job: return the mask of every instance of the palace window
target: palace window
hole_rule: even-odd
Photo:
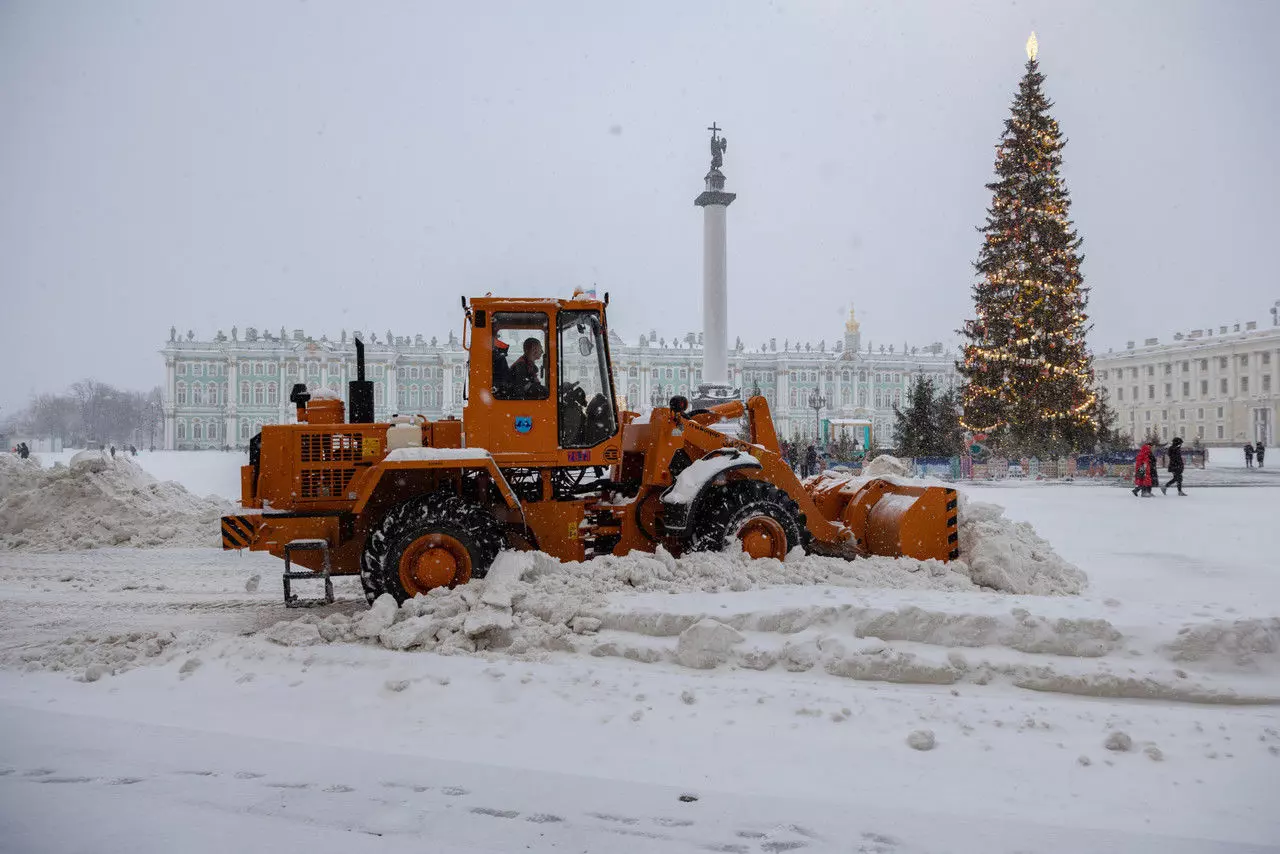
[[[1228,379],[1224,377],[1220,379],[1220,392],[1224,395],[1228,393]]]
[[[195,406],[202,406],[204,403],[204,393],[203,386],[199,383],[193,383],[191,387],[191,403]]]
[[[1244,394],[1248,393],[1249,389],[1249,379],[1246,375],[1239,378],[1240,382],[1240,393]]]
[[[198,440],[203,439],[203,422],[197,419],[193,421],[192,428],[192,436],[193,440]]]
[[[186,422],[182,419],[178,419],[176,427],[176,438],[183,441],[186,437]]]
[[[186,383],[180,382],[176,384],[175,396],[177,405],[185,405],[187,402],[187,388]]]
[[[261,382],[256,382],[253,386],[253,401],[254,405],[265,405],[265,385]]]
[[[267,385],[267,403],[271,405],[277,405],[279,401],[278,398],[278,386],[276,382],[269,382]]]

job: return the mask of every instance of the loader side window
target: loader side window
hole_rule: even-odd
[[[559,433],[561,448],[592,447],[616,434],[617,426],[614,399],[603,327],[597,311],[564,311],[559,314],[558,323],[559,369],[558,373]]]
[[[492,319],[493,349],[493,397],[502,400],[541,400],[548,398],[547,349],[549,324],[547,314],[540,312],[495,312]]]

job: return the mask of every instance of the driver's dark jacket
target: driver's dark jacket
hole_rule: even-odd
[[[518,395],[535,395],[540,396],[544,393],[539,380],[539,370],[536,364],[526,356],[521,356],[510,368],[507,375],[507,382],[513,394]]]

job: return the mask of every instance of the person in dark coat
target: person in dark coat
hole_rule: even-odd
[[[1134,481],[1135,486],[1132,491],[1135,496],[1151,497],[1152,495],[1154,457],[1150,443],[1144,443],[1141,447],[1135,460]]]
[[[809,445],[806,450],[804,460],[804,477],[808,477],[817,473],[817,466],[818,456],[815,446]]]
[[[1265,451],[1265,447],[1262,441],[1258,440],[1256,444],[1255,452],[1257,460],[1258,468],[1262,468],[1264,463]]]
[[[1176,484],[1178,496],[1186,496],[1182,488],[1184,465],[1181,448],[1183,441],[1181,437],[1174,437],[1167,453],[1167,468],[1171,475],[1170,481],[1160,487],[1163,494],[1167,494],[1168,487]]]
[[[546,388],[540,383],[541,373],[539,362],[543,355],[543,348],[540,340],[535,337],[529,337],[523,343],[523,355],[510,367],[509,374],[512,393],[511,398],[525,400],[546,398]]]
[[[1253,463],[1254,449],[1252,444],[1246,443],[1244,446],[1244,452],[1247,468],[1253,468]]]

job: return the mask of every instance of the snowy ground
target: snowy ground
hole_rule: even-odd
[[[1274,523],[1280,488],[1206,489],[1186,498],[1135,499],[1122,489],[1080,484],[967,487],[970,498],[1003,504],[1090,576],[1080,596],[1016,596],[977,589],[963,577],[863,563],[826,575],[804,562],[791,570],[804,584],[779,584],[788,567],[736,569],[748,590],[638,578],[639,590],[588,595],[578,630],[550,639],[531,614],[550,607],[545,587],[517,591],[516,627],[541,640],[525,649],[471,652],[461,630],[431,653],[347,638],[371,617],[355,583],[339,581],[339,605],[303,616],[280,605],[279,563],[269,557],[204,549],[106,549],[52,553],[0,550],[0,848],[6,851],[580,851],[877,852],[1280,851],[1275,781],[1280,773],[1280,535]],[[137,459],[152,475],[184,481],[200,493],[222,491],[213,458],[235,470],[238,454],[158,454]],[[706,616],[741,636],[706,663],[689,659],[687,629]],[[467,595],[501,617],[502,585],[493,579]],[[637,568],[599,566],[601,577]]]

